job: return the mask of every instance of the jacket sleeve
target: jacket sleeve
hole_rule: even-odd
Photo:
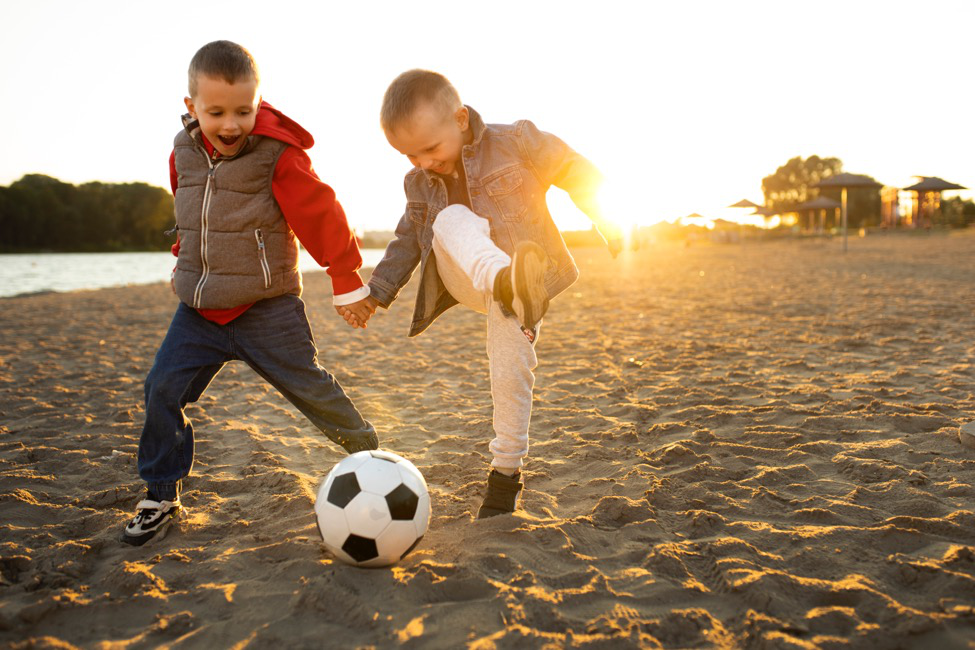
[[[587,159],[573,150],[564,142],[556,136],[540,130],[529,120],[518,121],[519,133],[518,139],[522,154],[528,162],[532,171],[544,187],[554,185],[566,191],[577,207],[591,219],[605,239],[617,239],[622,235],[619,226],[608,220],[603,214],[598,199],[598,194],[604,179],[600,171]]]
[[[331,187],[321,181],[313,169],[309,158],[304,151],[295,147],[288,147],[278,159],[272,179],[272,191],[288,224],[304,247],[321,266],[326,267],[332,281],[335,296],[355,292],[364,286],[358,273],[362,260],[354,235],[350,229],[344,211]]]
[[[408,202],[407,207],[397,226],[394,239],[388,244],[383,258],[373,271],[369,284],[370,293],[384,308],[388,308],[411,277],[421,258],[421,251],[416,232],[411,222]]]

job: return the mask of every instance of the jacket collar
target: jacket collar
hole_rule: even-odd
[[[475,147],[479,145],[486,129],[486,125],[478,112],[468,105],[465,105],[469,112],[469,128],[474,132],[474,139],[470,145],[465,145],[468,146]]]

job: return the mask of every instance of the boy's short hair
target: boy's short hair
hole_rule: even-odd
[[[233,42],[224,40],[217,40],[209,43],[200,48],[191,60],[188,71],[188,84],[190,97],[195,97],[197,90],[197,80],[200,74],[223,80],[232,85],[239,81],[253,79],[259,83],[260,79],[257,65],[253,57],[247,49]]]
[[[388,132],[393,130],[411,118],[418,107],[426,102],[432,103],[443,111],[445,119],[454,114],[456,110],[463,106],[458,92],[446,77],[436,72],[419,69],[413,69],[400,74],[390,85],[386,91],[383,100],[380,118],[382,129]]]

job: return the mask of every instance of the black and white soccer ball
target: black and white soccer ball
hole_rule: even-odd
[[[428,528],[431,509],[426,483],[421,473],[411,462],[389,451],[373,450],[351,454],[336,465],[325,478],[318,492],[315,508],[319,528],[326,546],[337,558],[349,564],[366,567],[379,567],[396,563],[416,548]]]

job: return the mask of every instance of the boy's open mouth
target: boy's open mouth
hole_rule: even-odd
[[[227,146],[232,146],[236,144],[240,137],[239,135],[233,136],[227,136],[219,135],[218,137],[223,144]]]

